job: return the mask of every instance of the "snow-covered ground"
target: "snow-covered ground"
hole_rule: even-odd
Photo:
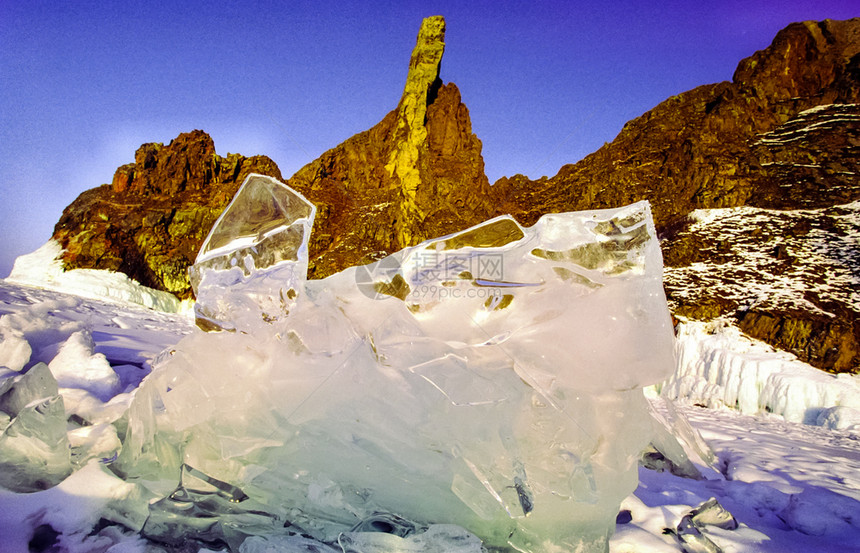
[[[860,551],[860,379],[856,376],[830,376],[740,335],[734,327],[690,322],[679,327],[677,346],[679,362],[674,378],[648,391],[657,417],[665,418],[685,441],[702,478],[692,479],[640,467],[640,487],[622,503],[611,552],[761,552]],[[155,553],[177,550],[146,541],[134,530],[139,514],[125,510],[136,488],[115,476],[107,467],[120,447],[114,427],[155,357],[194,329],[187,315],[150,310],[113,296],[108,302],[5,281],[0,281],[0,367],[0,389],[24,367],[43,361],[58,380],[67,416],[91,424],[69,426],[68,437],[73,459],[72,473],[58,485],[42,491],[19,493],[0,489],[0,553],[33,551],[135,553]],[[348,551],[481,551],[473,541],[427,537],[423,540],[401,540],[396,550],[374,539]],[[242,546],[241,552],[336,552],[342,549],[302,540],[271,542],[254,538]],[[714,497],[740,523],[691,525],[687,513]],[[696,434],[687,429],[687,422],[702,436],[705,445],[695,448]],[[180,550],[184,552],[208,551],[192,542]],[[450,529],[436,527],[434,535],[451,535]],[[90,285],[81,285],[91,296],[99,294]],[[10,424],[0,419],[0,429]]]

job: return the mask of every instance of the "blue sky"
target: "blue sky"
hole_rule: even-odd
[[[376,124],[398,101],[421,18],[441,13],[447,20],[446,48],[441,74],[443,81],[456,83],[471,114],[473,130],[482,141],[487,172],[491,182],[505,175],[552,176],[563,163],[575,162],[615,137],[624,123],[673,95],[703,84],[729,80],[739,60],[768,45],[777,31],[794,21],[860,17],[857,0],[665,2],[489,1],[311,1],[109,2],[0,0],[0,276],[7,275],[16,256],[36,249],[48,239],[62,211],[80,192],[110,181],[117,166],[133,161],[134,151],[144,142],[168,142],[180,133],[200,128],[212,135],[218,153],[265,154],[277,162],[285,177],[352,135]]]

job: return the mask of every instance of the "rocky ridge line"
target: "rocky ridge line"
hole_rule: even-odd
[[[160,143],[145,143],[135,153],[135,162],[117,168],[111,183],[84,192],[66,208],[55,227],[53,236],[65,250],[62,259],[65,269],[86,268],[119,271],[147,286],[172,293],[181,299],[192,296],[187,272],[209,230],[248,174],[259,173],[282,178],[276,164],[266,156],[245,157],[239,154],[217,155],[213,140],[202,130],[181,134],[166,146]]]

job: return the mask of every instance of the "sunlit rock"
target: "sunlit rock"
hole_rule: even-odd
[[[216,328],[238,331],[192,334],[161,358],[137,392],[128,414],[128,432],[115,470],[169,498],[184,464],[242,493],[235,503],[250,501],[297,532],[328,543],[381,512],[419,525],[457,524],[493,547],[514,547],[522,552],[605,551],[621,500],[636,488],[638,454],[651,438],[653,426],[641,388],[666,378],[673,368],[671,323],[662,289],[660,252],[647,202],[611,210],[546,215],[530,228],[521,228],[511,217],[500,217],[465,231],[407,248],[372,265],[352,268],[320,281],[305,281],[306,246],[314,209],[273,181],[248,181],[212,233],[192,274],[197,274],[198,315]],[[267,253],[267,241],[277,239],[277,255]]]

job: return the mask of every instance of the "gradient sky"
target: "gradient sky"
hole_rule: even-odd
[[[110,181],[117,166],[134,161],[134,152],[143,142],[168,142],[179,133],[201,128],[213,136],[218,154],[269,155],[287,177],[331,147],[377,123],[399,100],[421,18],[441,13],[447,20],[446,47],[441,73],[443,81],[456,83],[471,114],[473,130],[481,140],[489,181],[520,172],[533,178],[555,174],[561,165],[577,161],[614,138],[626,122],[671,96],[702,84],[730,80],[739,60],[769,45],[778,30],[795,21],[860,17],[858,0],[597,2],[561,1],[371,1],[346,3],[323,0],[168,2],[158,0],[114,2],[0,0],[0,277],[8,274],[15,256],[32,251],[48,240],[63,208],[85,190]]]

